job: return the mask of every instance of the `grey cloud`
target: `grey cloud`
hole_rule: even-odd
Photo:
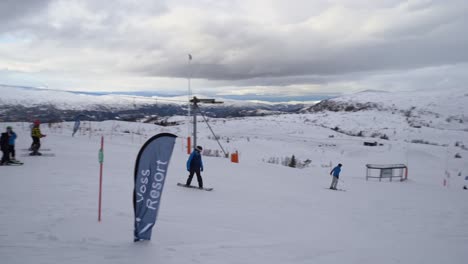
[[[32,1],[0,1],[0,21],[22,20],[16,27],[2,30],[27,32],[34,41],[30,45],[51,43],[50,49],[58,48],[71,57],[79,57],[84,48],[93,50],[94,54],[119,58],[119,62],[112,65],[99,65],[112,71],[147,77],[186,78],[189,74],[194,78],[221,83],[230,83],[240,86],[286,86],[296,84],[323,84],[340,82],[348,80],[361,81],[371,76],[390,71],[400,72],[422,68],[468,63],[468,2],[459,0],[448,1],[426,1],[412,2],[396,0],[367,1],[363,0],[341,2],[338,6],[347,8],[358,13],[368,9],[377,14],[381,12],[389,16],[382,18],[383,27],[375,26],[374,31],[364,32],[358,27],[355,35],[342,29],[350,18],[344,17],[326,31],[315,30],[314,23],[308,21],[328,10],[337,1],[311,1],[305,0],[294,6],[282,1],[272,1],[271,4],[278,14],[279,24],[265,22],[253,17],[247,17],[242,13],[233,15],[229,12],[242,12],[242,8],[236,6],[238,2],[218,1],[210,12],[211,1],[193,2],[186,0],[175,1],[181,6],[197,9],[198,17],[193,20],[185,20],[184,16],[160,28],[153,28],[160,22],[154,19],[174,11],[170,1],[141,1],[119,0],[111,3],[100,1],[79,1],[82,7],[97,17],[96,21],[88,21],[86,17],[77,16],[66,19],[60,27],[56,27],[48,21],[48,13],[43,11],[59,3],[44,0]],[[190,69],[187,63],[187,53],[192,53],[193,59]],[[135,25],[148,20],[156,24]],[[34,19],[24,19],[29,14],[34,14]],[[218,11],[223,15],[216,17]]]
[[[22,19],[29,15],[35,15],[42,12],[43,10],[47,8],[49,4],[52,0],[2,0],[0,3],[0,34],[3,32],[24,26],[20,19]]]
[[[377,32],[369,39],[341,45],[339,36],[330,44],[319,35],[295,34],[283,34],[278,31],[257,27],[247,21],[225,21],[203,26],[200,34],[209,36],[215,43],[193,53],[192,77],[213,80],[233,80],[310,75],[339,75],[356,72],[369,72],[389,70],[405,70],[415,68],[468,62],[468,35],[466,31],[468,20],[466,3],[459,2],[459,6],[451,6],[429,5],[414,7],[417,12],[423,9],[431,12],[424,19],[406,24],[400,24],[383,32]],[[173,52],[170,47],[162,46],[162,52],[167,55],[167,62],[163,64],[157,63],[142,64],[130,69],[134,72],[152,76],[187,77],[189,70],[185,62],[175,57],[183,55]],[[386,4],[396,4],[393,0]]]
[[[454,5],[447,5],[440,1],[436,2],[429,2],[420,2],[413,5],[409,5],[405,7],[409,12],[404,19],[400,23],[398,16],[395,20],[397,21],[394,26],[380,33],[380,35],[396,38],[413,38],[417,36],[426,35],[434,32],[447,30],[452,24],[466,21],[466,17],[468,12],[468,6],[467,2],[455,1],[452,4]],[[412,20],[419,17],[418,20],[409,22],[408,20]],[[457,29],[462,30],[461,26]]]
[[[0,20],[4,23],[12,20],[16,18],[24,16],[34,12],[41,12],[42,9],[46,8],[51,0],[2,0],[0,3]]]
[[[22,0],[18,1],[11,1],[13,6],[20,11],[15,16],[23,19],[13,27],[6,28],[5,31],[11,33],[15,33],[19,32],[24,36],[41,41],[47,41],[59,43],[61,47],[82,49],[83,48],[109,49],[116,48],[129,49],[138,48],[138,44],[142,44],[131,33],[118,28],[132,19],[155,17],[165,13],[169,10],[164,1],[146,1],[114,0],[112,3],[104,1],[70,1],[44,0]],[[59,28],[52,24],[50,15],[47,11],[51,12],[54,7],[61,6],[73,14],[76,4],[94,16],[99,17],[96,21],[92,21],[93,27],[89,26],[88,18],[73,15],[63,20]],[[27,17],[28,11],[31,16]]]

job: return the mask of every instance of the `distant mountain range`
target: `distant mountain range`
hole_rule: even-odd
[[[187,115],[187,96],[161,96],[154,93],[137,92],[132,94],[128,93],[72,92],[38,88],[0,85],[0,121],[28,121],[39,119],[45,122],[67,121],[74,120],[77,115],[85,115],[89,119],[98,121],[116,119],[130,121],[146,121],[178,115]],[[260,116],[276,114],[297,113],[312,105],[312,103],[285,103],[255,102],[236,100],[225,98],[217,98],[218,101],[224,101],[224,103],[215,105],[201,104],[200,108],[206,116],[226,118],[233,117]]]
[[[330,114],[335,113],[343,117],[341,123],[349,123],[347,127],[349,133],[359,133],[363,126],[374,127],[386,127],[389,120],[396,123],[404,122],[415,128],[422,127],[433,128],[441,130],[459,130],[468,131],[468,92],[461,89],[446,89],[442,90],[425,90],[402,92],[388,92],[369,90],[323,100],[317,103],[279,103],[235,100],[223,98],[215,98],[219,101],[224,101],[224,104],[200,104],[200,109],[207,117],[226,118],[288,114],[314,114],[313,122],[329,128],[341,127],[340,123],[333,122],[336,118],[330,119]],[[187,115],[187,96],[164,97],[160,96],[134,96],[118,94],[106,94],[84,93],[0,85],[0,122],[29,121],[38,119],[44,122],[73,121],[77,115],[85,115],[84,119],[99,121],[110,120],[136,121],[158,123],[163,124],[170,117]],[[355,124],[361,124],[354,128]]]

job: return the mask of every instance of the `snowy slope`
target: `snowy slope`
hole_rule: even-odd
[[[22,157],[26,165],[19,167],[0,167],[0,255],[4,263],[270,263],[465,263],[468,256],[468,206],[466,199],[468,192],[461,189],[463,182],[454,172],[468,176],[468,152],[457,148],[407,143],[400,134],[380,147],[371,148],[362,146],[363,138],[352,137],[332,131],[308,120],[319,119],[315,113],[274,117],[235,119],[211,119],[212,128],[222,137],[221,141],[227,151],[240,151],[240,164],[234,164],[223,158],[204,157],[205,169],[203,174],[205,185],[214,187],[215,191],[207,192],[176,187],[176,183],[186,180],[185,162],[187,158],[184,147],[187,126],[163,128],[146,124],[109,121],[100,123],[83,123],[83,129],[75,138],[70,137],[72,123],[42,129],[48,136],[43,141],[43,148],[52,148],[57,157]],[[170,166],[158,221],[151,242],[134,244],[132,240],[133,217],[132,204],[133,170],[137,152],[147,138],[159,132],[171,132],[179,135]],[[408,163],[410,170],[408,182],[365,181],[365,163]],[[103,223],[97,223],[98,162],[97,153],[101,133],[106,137],[104,177]],[[311,158],[311,167],[296,169],[262,162],[270,157],[289,156],[294,154],[300,159]],[[347,192],[328,191],[330,163],[344,163],[340,186]],[[200,124],[200,144],[207,149],[216,149],[217,145],[204,125]],[[17,123],[13,125],[19,134],[18,149],[29,146],[27,124]],[[465,131],[451,131],[451,134],[441,134],[441,141],[467,140]],[[453,173],[448,187],[442,187],[445,169]],[[347,118],[330,114],[327,118],[339,122]],[[465,159],[453,159],[453,153],[459,150]],[[423,137],[433,135],[422,129]],[[8,124],[0,124],[2,130]]]
[[[336,98],[331,100],[339,102],[362,102],[360,103],[371,102],[376,103],[380,105],[384,108],[397,109],[409,109],[414,107],[421,111],[432,112],[444,115],[453,115],[467,113],[468,111],[468,106],[466,103],[468,100],[468,92],[464,89],[448,89],[444,90],[427,90],[391,92],[373,91],[366,91]]]
[[[321,102],[305,111],[312,113],[304,120],[311,124],[326,127],[349,135],[371,137],[375,139],[386,138],[392,140],[400,140],[427,143],[437,145],[453,145],[458,140],[466,140],[468,129],[468,92],[458,89],[450,89],[441,91],[393,92],[369,91],[343,96]]]

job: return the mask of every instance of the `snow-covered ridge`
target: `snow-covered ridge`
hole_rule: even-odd
[[[0,84],[0,105],[20,105],[25,107],[29,107],[43,105],[52,105],[61,110],[95,110],[103,107],[111,109],[130,109],[143,106],[158,104],[172,104],[181,105],[186,104],[188,98],[184,96],[163,97],[161,96],[137,96],[114,94],[109,94],[105,95],[73,92],[56,90],[27,87],[9,86]],[[224,102],[223,106],[228,107],[251,107],[261,105],[267,106],[276,105],[312,104],[315,102],[289,102],[275,103],[260,101],[244,101],[220,98],[216,98],[216,100]],[[196,96],[203,98],[203,95]]]
[[[468,110],[468,97],[465,90],[459,89],[447,89],[443,90],[437,90],[402,92],[389,92],[383,93],[379,91],[368,91],[339,97],[330,100],[337,102],[358,103],[367,103],[371,102],[379,105],[383,108],[392,109],[407,109],[416,108],[423,111],[433,112],[445,115],[453,115],[457,113],[466,113]]]
[[[124,94],[83,93],[24,87],[0,86],[0,121],[29,121],[35,119],[39,119],[45,122],[54,122],[66,120],[73,120],[77,114],[84,114],[96,121],[116,119],[131,121],[139,120],[144,122],[152,120],[156,117],[168,117],[187,114],[188,98],[184,96],[175,96],[171,97],[146,95],[142,96],[135,96]],[[312,104],[302,103],[275,103],[255,102],[236,100],[226,100],[222,98],[215,99],[224,104],[203,104],[203,110],[206,115],[212,117],[231,117],[258,116],[289,113],[296,113]],[[199,98],[207,98],[203,95],[193,94]]]
[[[88,110],[100,107],[105,107],[113,109],[121,109],[132,108],[138,105],[138,106],[149,105],[157,103],[170,103],[157,100],[162,98],[154,98],[134,96],[118,95],[97,95],[81,94],[65,91],[40,89],[25,87],[19,87],[0,85],[0,105],[19,105],[27,107],[42,105],[54,105],[56,108],[64,110]],[[169,98],[176,103],[181,98]]]
[[[436,91],[432,90],[428,91],[396,92],[367,91],[343,96],[323,101],[315,105],[305,109],[305,112],[348,112],[348,118],[359,115],[355,112],[369,112],[373,119],[370,124],[384,123],[381,118],[387,115],[396,115],[403,116],[411,126],[419,127],[422,126],[443,129],[449,129],[468,130],[468,94],[463,89],[448,89]]]

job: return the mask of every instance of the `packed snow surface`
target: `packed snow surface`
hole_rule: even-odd
[[[71,137],[73,123],[42,125],[43,133],[49,135],[43,140],[43,148],[50,148],[55,157],[19,157],[25,164],[21,166],[0,166],[0,249],[1,263],[11,264],[40,263],[166,263],[398,263],[468,263],[468,192],[462,189],[468,172],[467,151],[454,144],[458,141],[468,145],[467,132],[461,127],[447,132],[433,128],[411,128],[396,115],[385,116],[386,125],[373,126],[361,120],[372,122],[373,115],[343,117],[341,113],[323,113],[234,119],[211,119],[210,123],[227,152],[239,151],[241,163],[235,164],[224,158],[204,156],[205,170],[202,174],[205,186],[215,188],[210,192],[178,187],[176,183],[185,181],[187,176],[185,168],[187,125],[163,128],[155,125],[109,121],[98,123],[82,122],[82,131]],[[158,219],[150,242],[133,243],[133,210],[132,206],[133,174],[137,152],[148,138],[160,132],[170,132],[179,135],[169,168]],[[367,163],[384,164],[401,163],[409,166],[408,181],[365,180],[365,167]],[[361,130],[374,129],[381,133],[391,131],[389,140],[350,136],[325,128],[339,123],[343,129],[351,130],[356,124],[347,124],[352,117],[363,122]],[[97,221],[99,171],[98,154],[101,134],[105,137],[102,223]],[[17,155],[25,154],[30,142],[28,123],[5,124],[1,123],[0,130],[11,124],[18,133]],[[200,122],[198,143],[206,149],[220,150],[205,124]],[[265,162],[293,156],[302,161],[310,159],[310,166],[300,169]],[[344,164],[338,187],[347,191],[328,190],[331,179],[328,172],[338,163]],[[376,140],[384,145],[375,147],[365,147],[362,142]],[[425,139],[438,145],[408,143],[413,139]],[[462,155],[461,159],[454,159],[456,152]]]

